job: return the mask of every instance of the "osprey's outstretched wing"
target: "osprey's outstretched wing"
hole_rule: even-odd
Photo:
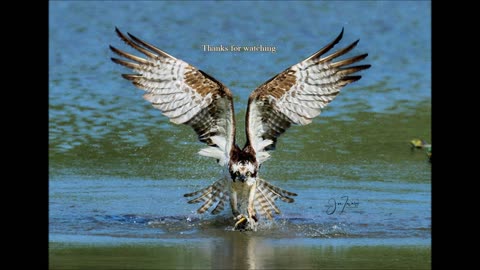
[[[200,141],[210,146],[201,150],[199,154],[215,158],[223,166],[229,159],[230,150],[235,141],[235,133],[234,112],[232,95],[229,89],[221,83],[204,72],[181,60],[174,57],[128,33],[128,37],[116,28],[116,33],[128,45],[145,55],[145,59],[110,46],[111,51],[126,59],[112,58],[112,61],[133,70],[137,74],[121,74],[124,78],[131,81],[135,86],[146,91],[144,98],[157,108],[175,124],[185,124],[191,126],[197,134]]]
[[[276,140],[282,134],[293,124],[304,125],[311,123],[312,119],[320,114],[322,109],[332,101],[344,86],[361,78],[359,75],[351,76],[349,75],[361,70],[368,69],[370,65],[347,66],[366,58],[368,54],[363,54],[335,62],[334,59],[345,54],[354,48],[359,40],[344,48],[327,56],[323,56],[341,40],[343,33],[343,28],[338,37],[332,42],[311,56],[299,63],[294,65],[267,81],[252,92],[249,98],[246,119],[247,144],[251,145],[255,151],[259,163],[263,162],[270,156],[266,151],[275,149]]]

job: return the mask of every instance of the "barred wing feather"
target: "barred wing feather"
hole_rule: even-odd
[[[268,159],[270,154],[266,151],[275,149],[277,138],[282,134],[292,125],[306,125],[312,122],[312,119],[320,114],[322,109],[326,107],[338,94],[345,85],[359,80],[361,76],[357,75],[351,76],[350,74],[369,68],[370,65],[347,66],[364,59],[369,54],[363,54],[335,62],[334,59],[351,51],[357,45],[358,40],[350,45],[327,56],[323,56],[341,40],[343,33],[343,28],[338,37],[329,44],[308,58],[294,65],[275,76],[254,90],[249,97],[246,119],[246,130],[248,143],[253,147],[260,163]]]
[[[220,165],[224,165],[228,160],[231,147],[234,143],[235,137],[234,112],[232,94],[228,88],[211,76],[189,64],[166,53],[152,45],[141,40],[131,34],[125,35],[116,28],[116,33],[125,43],[146,56],[145,58],[139,57],[110,46],[111,50],[124,59],[112,58],[112,61],[133,70],[136,74],[123,74],[122,76],[139,88],[145,90],[144,98],[157,108],[175,124],[185,124],[191,126],[197,134],[200,141],[210,146],[201,150],[199,154],[217,159]]]

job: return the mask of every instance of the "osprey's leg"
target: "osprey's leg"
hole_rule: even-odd
[[[254,182],[250,187],[249,193],[248,206],[248,212],[249,218],[255,221],[256,223],[258,220],[258,218],[256,216],[255,210],[254,208],[254,204],[256,192],[256,182]]]
[[[257,225],[258,219],[256,215],[254,205],[256,190],[256,182],[254,182],[250,187],[249,193],[248,206],[247,210],[248,214],[247,223],[248,228],[253,231],[257,231]]]
[[[238,211],[237,202],[237,192],[236,192],[232,190],[230,196],[230,204],[232,211],[232,213],[235,219],[239,219],[240,217],[240,212]]]
[[[247,216],[243,215],[245,214],[240,214],[237,209],[238,214],[240,215],[236,215],[234,208],[235,209],[232,205],[232,211],[234,212],[234,216],[236,216],[235,220],[237,220],[234,227],[235,230],[249,230],[256,231],[257,229],[257,224],[258,218],[257,218],[254,206],[255,199],[256,183],[254,182],[248,186],[248,193],[247,212]],[[236,193],[235,196],[231,196],[236,199]]]
[[[247,217],[246,217],[238,211],[237,196],[237,192],[233,191],[231,191],[230,198],[230,206],[231,204],[232,213],[236,222],[234,226],[234,230],[240,229],[238,230],[244,230],[244,227],[246,227],[241,225],[244,225],[247,221],[248,223]]]

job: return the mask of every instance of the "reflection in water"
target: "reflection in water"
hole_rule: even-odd
[[[427,246],[394,246],[344,245],[337,246],[333,245],[298,241],[294,244],[290,241],[271,241],[253,234],[228,231],[217,239],[204,239],[200,241],[179,241],[172,243],[156,242],[152,244],[118,245],[71,245],[50,243],[49,252],[49,261],[50,269],[431,269],[431,249]]]
[[[211,243],[212,246],[210,255],[210,259],[218,268],[253,269],[260,269],[264,268],[257,260],[257,255],[255,252],[257,245],[256,240],[251,237],[246,233],[230,232],[226,232],[221,239],[216,240]]]
[[[271,247],[262,245],[258,237],[256,237],[249,232],[240,233],[232,231],[233,232],[226,232],[221,239],[213,241],[213,248],[210,255],[211,257],[211,261],[215,263],[218,268],[233,269],[265,269],[265,259],[271,256]]]

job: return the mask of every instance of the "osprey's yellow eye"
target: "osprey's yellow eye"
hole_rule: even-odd
[[[249,177],[251,176],[251,173],[248,171],[247,170],[246,176]]]
[[[235,173],[236,178],[237,177],[240,176],[240,172],[238,171],[236,172]]]

